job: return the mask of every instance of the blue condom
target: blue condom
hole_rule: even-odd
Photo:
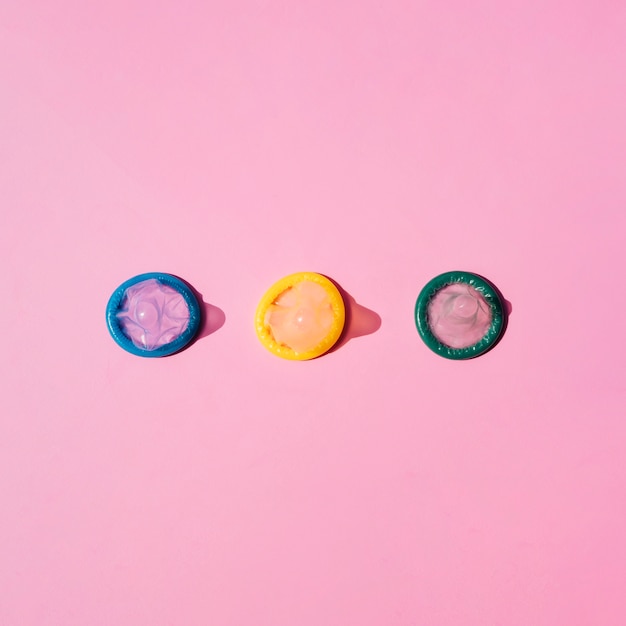
[[[106,307],[106,319],[109,332],[118,345],[134,355],[145,357],[159,357],[171,355],[181,350],[191,342],[198,333],[202,318],[200,304],[190,287],[180,279],[170,274],[152,272],[136,276],[122,283],[112,294]]]

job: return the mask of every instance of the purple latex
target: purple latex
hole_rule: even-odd
[[[482,294],[472,287],[464,283],[455,283],[446,286],[437,292],[428,305],[428,322],[431,330],[439,341],[449,347],[459,349],[466,348],[479,342],[485,335],[489,329],[492,321],[492,311]]]
[[[123,299],[117,316],[121,328],[125,335],[138,347],[149,350],[153,350],[171,342],[181,335],[188,326],[190,315],[188,305],[180,292],[154,279],[149,279],[135,284],[128,288]]]

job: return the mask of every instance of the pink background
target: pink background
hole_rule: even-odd
[[[280,0],[57,2],[5,0],[0,6],[0,250],[3,282],[0,447],[0,617],[1,626],[185,625],[246,626],[620,625],[626,624],[626,438],[624,364],[626,153],[626,4],[622,1],[293,1]],[[336,280],[361,307],[347,344],[317,361],[284,362],[263,349],[253,332],[254,309],[264,290],[281,276],[301,269],[322,272]],[[210,307],[206,335],[185,352],[165,359],[141,359],[125,353],[109,338],[104,321],[105,302],[121,281],[144,271],[167,271],[189,280]],[[414,330],[413,307],[420,288],[441,271],[471,270],[493,280],[513,307],[507,334],[495,350],[472,362],[449,362],[429,352]]]

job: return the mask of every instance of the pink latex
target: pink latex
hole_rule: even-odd
[[[127,290],[117,317],[124,334],[131,339],[134,344],[141,348],[152,350],[171,342],[183,333],[188,326],[190,315],[188,306],[183,296],[176,290],[154,279],[148,279],[131,286]]]
[[[318,284],[311,281],[301,281],[282,293],[268,309],[264,322],[269,326],[275,341],[288,347],[299,353],[306,352],[313,349],[328,335],[333,323],[334,315],[328,294],[324,288]]]
[[[491,308],[483,297],[475,288],[463,283],[456,283],[447,286],[438,291],[429,303],[428,310],[428,322],[432,332],[439,341],[449,347],[459,349],[471,346],[479,342],[486,334],[491,324],[492,318]]]

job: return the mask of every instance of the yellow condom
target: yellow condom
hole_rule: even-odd
[[[283,358],[293,360],[308,360],[324,354],[335,344],[341,335],[345,322],[345,305],[339,290],[328,278],[314,272],[299,272],[285,277],[272,285],[262,298],[257,308],[255,322],[257,334],[262,344],[271,352]]]

